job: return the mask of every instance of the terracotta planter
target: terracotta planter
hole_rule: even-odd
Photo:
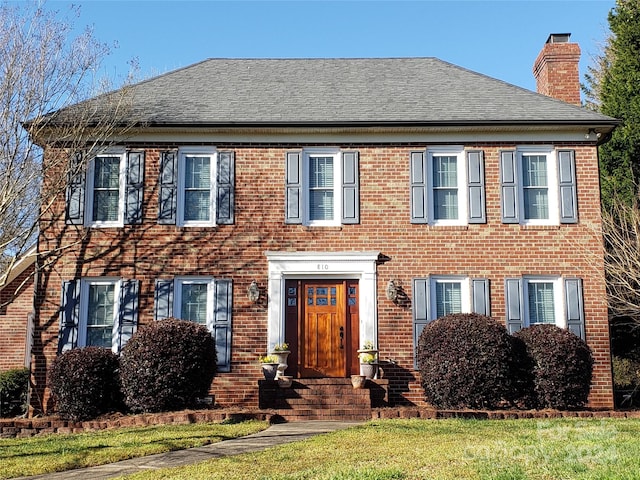
[[[362,375],[351,375],[351,381],[354,389],[361,389],[365,388],[366,382],[367,380],[366,376]]]

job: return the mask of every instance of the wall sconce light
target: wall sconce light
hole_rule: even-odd
[[[389,300],[395,303],[398,298],[399,294],[400,287],[393,279],[388,282],[386,289],[386,295]]]
[[[259,288],[257,282],[253,280],[247,290],[247,294],[249,299],[252,303],[256,303],[260,297],[260,293]]]

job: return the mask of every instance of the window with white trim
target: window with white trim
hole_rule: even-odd
[[[557,277],[523,277],[523,297],[524,325],[529,326],[539,324],[553,324],[562,328],[566,327],[566,322],[564,318],[564,308],[561,279]]]
[[[124,150],[118,151],[114,150],[90,159],[87,175],[87,213],[85,220],[87,226],[96,227],[105,227],[122,226],[124,215],[125,179],[126,167]]]
[[[117,353],[118,319],[120,287],[120,280],[96,279],[96,280],[82,280],[80,304],[81,311],[78,347],[91,346],[110,348]]]
[[[79,347],[93,346],[107,348],[118,354],[137,329],[139,284],[139,280],[104,277],[90,277],[63,281],[62,291],[58,353]]]
[[[321,224],[325,222],[333,223],[339,211],[340,201],[340,197],[336,193],[339,177],[337,170],[338,159],[337,154],[329,155],[320,153],[316,154],[306,152],[306,160],[305,164],[307,168],[308,208],[308,224]]]
[[[482,315],[491,316],[489,278],[472,278],[464,276],[444,275],[438,275],[421,278],[414,278],[412,282],[413,328],[413,336],[414,354],[417,352],[417,348],[420,336],[424,328],[429,322],[449,314],[474,312]],[[417,359],[414,355],[414,367],[417,367]]]
[[[501,195],[501,210],[503,223],[517,223],[525,225],[552,225],[578,223],[578,204],[576,183],[575,154],[574,150],[556,150],[552,147],[534,146],[523,146],[513,150],[505,150],[500,152]]]
[[[217,358],[217,363],[219,371],[229,372],[231,367],[233,291],[232,281],[228,279],[217,279],[207,276],[187,276],[168,279],[157,279],[155,283],[154,314],[155,320],[173,317],[195,322],[206,326],[211,333],[216,344]]]
[[[525,327],[540,324],[551,324],[561,328],[566,328],[584,340],[586,336],[585,325],[585,312],[583,302],[583,294],[582,279],[569,277],[528,275],[521,277],[505,279],[506,326],[511,334]]]
[[[554,151],[531,151],[524,149],[518,149],[518,158],[520,162],[521,194],[522,201],[520,206],[523,222],[529,224],[558,224],[558,194],[557,168]]]
[[[174,317],[195,322],[206,326],[210,328],[213,322],[213,311],[215,288],[214,290],[215,283],[214,279],[209,277],[191,277],[187,278],[176,278],[174,307]]]
[[[436,225],[444,225],[451,224],[455,225],[467,223],[467,190],[466,169],[462,147],[448,148],[442,147],[427,149],[428,166],[430,174],[428,178],[429,198],[429,203],[432,207],[429,213],[429,223]]]
[[[431,318],[435,319],[449,314],[460,313],[468,313],[471,311],[470,300],[469,279],[461,277],[432,277],[430,284],[430,294]]]
[[[194,148],[188,147],[179,149],[178,178],[178,225],[185,226],[215,226],[215,214],[216,210],[215,199],[215,178],[217,154],[216,150],[211,148]]]
[[[463,225],[486,222],[484,164],[484,152],[480,150],[465,150],[463,146],[434,146],[421,151],[411,151],[410,156],[410,201],[411,223],[436,225]]]
[[[300,151],[291,151],[286,153],[285,204],[285,224],[301,224],[311,226],[334,226],[359,223],[359,175],[358,168],[359,156],[357,151],[343,151],[337,148],[306,148]]]

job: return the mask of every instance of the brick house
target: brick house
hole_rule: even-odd
[[[599,408],[613,407],[607,311],[603,273],[597,145],[606,140],[617,120],[579,107],[578,48],[566,35],[551,35],[534,66],[540,95],[432,58],[346,59],[212,59],[133,85],[131,106],[142,122],[108,149],[90,159],[59,198],[51,216],[43,219],[39,247],[43,269],[38,283],[33,375],[41,410],[52,408],[46,387],[46,367],[59,351],[87,345],[104,345],[118,352],[137,327],[171,315],[207,324],[217,342],[219,373],[210,388],[217,404],[256,407],[259,403],[260,355],[284,340],[292,347],[287,372],[303,383],[317,378],[342,380],[359,371],[356,350],[367,340],[378,346],[387,401],[395,405],[425,404],[413,358],[417,337],[426,323],[448,312],[475,311],[503,320],[511,332],[533,323],[554,323],[583,337],[594,351],[595,373],[589,405]],[[256,301],[247,293],[253,283],[260,292]]]
[[[5,277],[1,279],[0,296],[0,372],[17,368],[28,367],[31,359],[31,339],[33,324],[34,300],[35,257],[36,251],[35,246],[24,253],[6,273]]]

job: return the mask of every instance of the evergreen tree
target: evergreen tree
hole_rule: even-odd
[[[602,54],[596,58],[596,65],[590,68],[586,77],[587,85],[584,89],[587,97],[587,104],[605,114],[619,119],[623,122],[613,133],[611,139],[600,147],[600,162],[603,206],[607,209],[611,207],[615,197],[630,206],[637,199],[640,176],[640,0],[616,0],[616,6],[609,12],[608,19],[611,35],[606,41]]]

